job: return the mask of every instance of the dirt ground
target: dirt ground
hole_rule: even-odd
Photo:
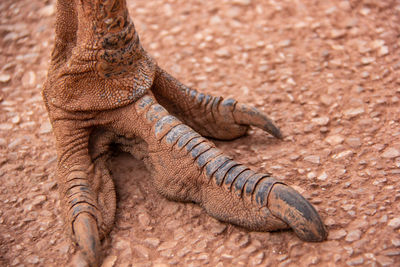
[[[337,266],[400,266],[400,2],[387,0],[320,1],[316,0],[219,0],[211,1],[189,0],[129,0],[128,5],[144,46],[164,68],[183,82],[204,92],[236,98],[240,101],[253,104],[271,116],[281,128],[286,137],[282,142],[255,128],[248,135],[232,142],[215,142],[228,154],[258,171],[268,171],[293,186],[316,206],[329,230],[328,240],[321,243],[303,243],[290,231],[270,233],[252,232],[216,221],[196,205],[170,202],[157,194],[151,183],[151,178],[144,165],[124,153],[113,158],[113,175],[117,187],[118,205],[115,227],[103,243],[106,258],[104,266]],[[0,8],[0,266],[65,266],[75,249],[63,231],[57,187],[54,177],[56,158],[54,138],[41,97],[41,92],[54,40],[55,0],[1,0]]]

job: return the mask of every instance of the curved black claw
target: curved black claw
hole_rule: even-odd
[[[88,265],[92,267],[99,266],[102,261],[101,248],[100,240],[96,220],[92,216],[87,213],[80,213],[76,219],[73,224],[73,228],[77,244],[82,253],[84,258]]]
[[[303,197],[291,187],[281,184],[275,184],[271,190],[268,199],[268,207],[272,214],[282,220],[289,225],[300,239],[311,242],[320,242],[325,240],[327,236],[327,231],[319,215],[313,206]]]
[[[279,139],[284,138],[279,128],[275,125],[273,121],[269,118],[262,112],[257,109],[257,108],[249,106],[245,104],[237,103],[234,108],[233,113],[234,120],[239,124],[249,125],[257,127],[269,133],[275,137]],[[232,101],[232,99],[228,99],[224,101]],[[225,103],[223,101],[222,105]]]

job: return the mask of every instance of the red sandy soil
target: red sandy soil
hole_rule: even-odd
[[[125,154],[117,155],[112,161],[118,197],[118,206],[115,227],[103,243],[106,259],[103,266],[396,266],[400,265],[400,197],[400,2],[393,0],[328,1],[306,0],[220,0],[210,1],[188,0],[128,0],[128,6],[144,46],[162,67],[188,85],[211,94],[232,97],[262,109],[276,121],[285,135],[284,141],[274,139],[258,129],[251,130],[247,136],[231,142],[215,142],[219,147],[239,161],[259,171],[267,171],[293,186],[316,206],[329,230],[328,240],[321,243],[303,243],[290,231],[270,233],[252,232],[216,221],[196,205],[170,202],[157,194],[151,183],[151,178],[142,163]],[[54,39],[55,1],[23,0],[1,0],[0,6],[0,266],[65,266],[75,251],[63,229],[57,186],[54,177],[56,165],[55,142],[41,95]]]

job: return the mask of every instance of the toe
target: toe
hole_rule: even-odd
[[[268,199],[268,207],[272,214],[287,223],[293,230],[299,238],[305,241],[318,242],[325,240],[327,236],[327,232],[323,223],[319,215],[313,206],[303,197],[296,191],[290,187],[282,184],[275,184],[271,190]]]
[[[89,266],[98,266],[101,261],[101,248],[99,235],[96,220],[92,216],[87,213],[80,213],[76,219],[73,224],[73,228],[75,236],[76,241],[83,256]]]

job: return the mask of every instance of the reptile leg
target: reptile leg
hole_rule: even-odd
[[[255,126],[264,130],[277,138],[282,138],[282,135],[278,127],[264,114],[255,108],[238,102],[233,99],[225,99],[201,93],[193,89],[187,87],[159,67],[156,67],[156,73],[152,89],[151,89],[158,102],[171,113],[202,135],[218,139],[229,140],[239,137],[245,134],[250,125]]]
[[[116,205],[115,193],[113,183],[107,167],[106,162],[108,154],[104,152],[108,149],[106,142],[103,142],[94,136],[87,126],[89,118],[84,118],[87,120],[66,120],[55,118],[53,123],[54,131],[56,137],[58,149],[58,160],[57,177],[60,190],[61,202],[61,209],[64,214],[66,228],[73,240],[77,245],[78,251],[90,266],[98,266],[102,260],[101,246],[100,239],[106,235],[112,227],[114,220]],[[99,145],[93,148],[91,148],[91,141]]]
[[[48,75],[43,91],[43,96],[56,137],[58,158],[57,177],[60,190],[62,210],[70,236],[77,243],[79,250],[89,265],[95,266],[101,263],[100,239],[112,228],[115,214],[115,191],[106,163],[110,143],[117,142],[125,149],[144,161],[151,172],[155,187],[163,195],[173,200],[196,202],[215,218],[254,230],[269,231],[291,227],[301,239],[308,241],[320,241],[325,239],[327,234],[319,215],[311,205],[293,189],[266,174],[259,174],[226,156],[202,135],[227,140],[242,136],[250,126],[256,126],[279,138],[283,137],[279,130],[268,117],[256,109],[229,99],[202,94],[183,85],[160,68],[156,64],[140,45],[139,37],[129,16],[125,0],[57,0],[56,40]]]
[[[153,96],[149,94],[141,98],[133,106],[119,109],[118,116],[125,118],[115,122],[115,128],[123,134],[135,132],[148,144],[149,169],[152,173],[155,186],[160,193],[170,199],[180,201],[193,201],[203,206],[208,213],[217,219],[245,227],[252,230],[269,231],[291,227],[299,237],[306,241],[321,241],[326,238],[327,232],[318,214],[311,204],[292,188],[266,174],[260,174],[224,155],[215,145],[186,125],[160,105]]]

